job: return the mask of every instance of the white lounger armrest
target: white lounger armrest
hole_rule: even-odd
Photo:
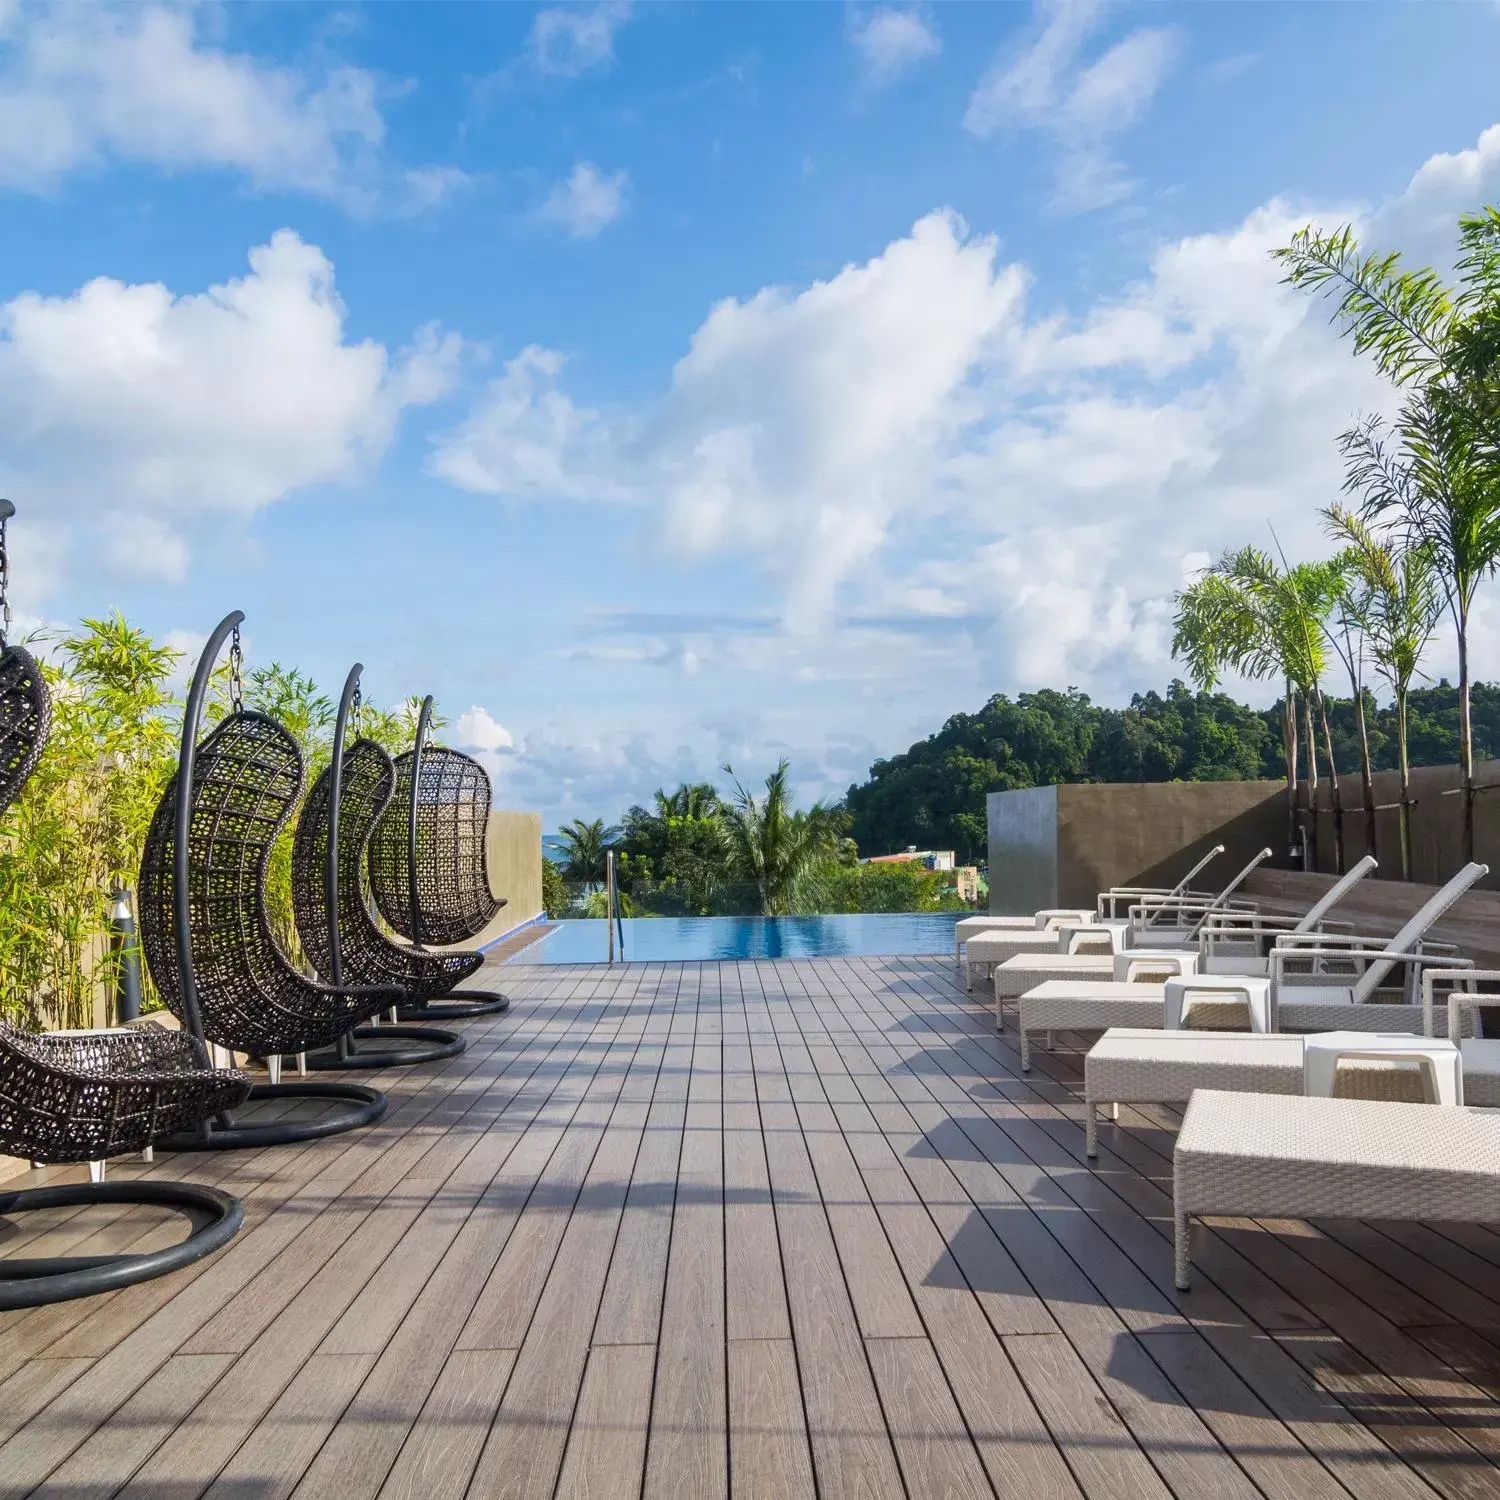
[[[1500,993],[1478,991],[1464,987],[1480,982],[1500,982],[1500,970],[1450,967],[1424,969],[1421,982],[1425,1035],[1437,1036],[1435,989],[1440,982],[1449,981],[1452,985],[1447,1001],[1447,1036],[1456,1042],[1463,1036],[1467,1011],[1500,1006]]]
[[[1294,973],[1288,977],[1284,972],[1287,960],[1302,962],[1309,959],[1328,958],[1357,962],[1363,970],[1375,964],[1406,966],[1407,976],[1401,987],[1410,995],[1410,1003],[1415,1004],[1419,976],[1425,967],[1434,966],[1456,977],[1474,974],[1472,961],[1427,954],[1420,951],[1401,951],[1387,948],[1299,947],[1275,947],[1270,954],[1270,977],[1275,1003],[1294,1003],[1300,980],[1308,980],[1309,976]],[[1306,988],[1323,988],[1314,977]],[[1388,983],[1378,988],[1393,988]]]

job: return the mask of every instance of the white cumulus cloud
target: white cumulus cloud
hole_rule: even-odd
[[[474,704],[457,718],[454,729],[455,742],[462,748],[488,752],[498,752],[512,749],[515,743],[511,732],[491,716],[485,708]]]
[[[459,341],[430,328],[417,332],[411,347],[394,355],[374,340],[349,341],[331,264],[319,249],[284,229],[250,252],[248,274],[195,293],[176,294],[159,283],[131,284],[100,277],[65,297],[24,293],[0,306],[0,406],[7,414],[8,439],[0,456],[0,490],[43,510],[51,522],[89,538],[113,565],[148,577],[179,578],[188,564],[185,529],[207,513],[248,514],[308,485],[351,480],[371,467],[389,446],[404,408],[436,399],[453,383]]]
[[[400,212],[432,207],[463,175],[455,168],[421,168],[390,184],[381,159],[386,136],[377,77],[363,68],[334,64],[317,71],[278,65],[212,44],[200,34],[208,9],[162,4],[51,4],[15,4],[0,29],[0,185],[35,191],[52,190],[67,173],[117,160],[148,163],[171,170],[211,168],[239,171],[257,188],[308,192],[369,210],[385,200]]]

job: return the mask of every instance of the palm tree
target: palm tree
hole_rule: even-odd
[[[1396,710],[1400,785],[1400,847],[1402,879],[1411,880],[1410,768],[1408,749],[1408,705],[1411,684],[1444,603],[1430,554],[1424,547],[1402,547],[1387,537],[1377,536],[1362,518],[1334,503],[1323,512],[1330,533],[1348,543],[1345,555],[1361,582],[1364,599],[1362,629],[1376,670],[1392,691]]]
[[[767,915],[790,915],[806,905],[813,895],[822,869],[839,855],[844,829],[842,814],[817,802],[805,812],[792,809],[789,781],[789,763],[784,757],[766,780],[764,797],[758,797],[743,786],[728,763],[722,768],[734,781],[734,795],[725,812],[730,839],[742,877],[756,885],[762,912]]]
[[[1462,782],[1464,859],[1474,857],[1473,754],[1468,661],[1468,618],[1476,587],[1500,562],[1500,254],[1500,211],[1489,207],[1461,218],[1457,284],[1450,288],[1433,269],[1403,270],[1398,254],[1363,255],[1350,227],[1325,235],[1307,227],[1276,255],[1288,268],[1286,280],[1294,286],[1339,297],[1334,318],[1353,339],[1356,353],[1371,352],[1381,373],[1413,391],[1390,433],[1378,419],[1365,421],[1345,436],[1345,452],[1352,462],[1346,486],[1365,494],[1364,515],[1390,519],[1402,532],[1406,546],[1428,549],[1437,569],[1457,636],[1460,684],[1460,767]]]
[[[562,871],[565,880],[587,887],[602,885],[606,878],[607,854],[619,835],[620,829],[615,825],[606,826],[602,818],[590,821],[576,820],[560,827],[559,834],[563,844],[564,860]]]
[[[1394,425],[1372,417],[1354,426],[1341,440],[1348,464],[1346,489],[1362,495],[1361,517],[1391,525],[1406,549],[1429,557],[1456,633],[1459,681],[1459,749],[1463,807],[1463,858],[1471,861],[1474,852],[1473,749],[1469,647],[1470,613],[1479,584],[1500,566],[1500,466],[1483,454],[1466,420],[1456,414],[1448,399],[1429,386],[1411,396]]]
[[[722,810],[718,790],[709,783],[681,784],[670,794],[659,788],[655,794],[656,816],[664,822],[669,819],[703,819],[715,816]]]
[[[1335,598],[1336,577],[1330,564],[1306,564],[1280,569],[1269,555],[1252,545],[1227,553],[1178,594],[1172,655],[1184,659],[1199,688],[1212,690],[1227,670],[1254,679],[1280,678],[1284,682],[1283,737],[1286,767],[1289,845],[1298,844],[1297,782],[1298,742],[1297,712],[1299,695],[1306,721],[1309,806],[1316,806],[1317,757],[1312,715],[1315,703],[1320,714],[1335,795],[1336,861],[1342,869],[1342,838],[1331,736],[1320,684],[1327,662],[1323,626]],[[1314,833],[1311,823],[1305,833],[1304,858]]]
[[[1373,775],[1365,701],[1364,666],[1367,643],[1366,620],[1370,604],[1370,590],[1351,556],[1342,552],[1331,561],[1337,589],[1330,620],[1323,621],[1324,635],[1349,677],[1361,755],[1361,774],[1366,853],[1373,856],[1377,853],[1376,807],[1373,788]]]

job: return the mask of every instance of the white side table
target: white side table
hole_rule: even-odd
[[[1058,924],[1059,952],[1066,954],[1089,952],[1114,954],[1122,951],[1125,946],[1129,923],[1117,920],[1090,920],[1083,922],[1071,921]]]
[[[1247,1006],[1251,1032],[1269,1032],[1269,979],[1255,976],[1216,974],[1188,974],[1166,980],[1164,988],[1164,1027],[1168,1030],[1182,1029],[1195,997],[1206,1003],[1222,1004],[1226,998],[1242,998]]]
[[[1123,950],[1114,954],[1112,979],[1119,982],[1140,982],[1165,983],[1169,978],[1197,974],[1199,954],[1195,951],[1143,948]]]
[[[1458,1047],[1450,1040],[1405,1035],[1334,1031],[1307,1035],[1304,1039],[1304,1092],[1307,1096],[1332,1097],[1337,1066],[1341,1059],[1394,1061],[1405,1060],[1416,1061],[1420,1065],[1429,1102],[1450,1106],[1464,1105],[1462,1062]]]

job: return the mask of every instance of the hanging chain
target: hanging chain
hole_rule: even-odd
[[[362,725],[362,687],[357,683],[354,692],[351,709],[351,717],[356,739],[360,736]]]
[[[9,559],[6,538],[7,517],[0,515],[0,648],[5,645],[12,621],[12,614],[9,596]]]
[[[242,661],[243,657],[239,625],[237,623],[233,629],[229,658],[231,707],[232,712],[236,717],[244,712],[242,670]]]

